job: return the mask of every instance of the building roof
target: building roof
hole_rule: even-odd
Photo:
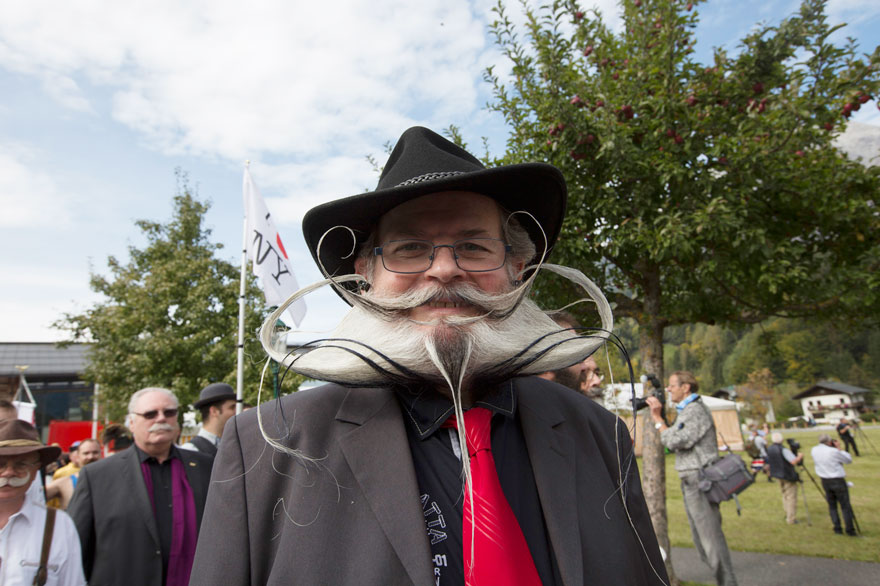
[[[19,371],[16,366],[28,366],[24,376],[30,377],[72,375],[78,375],[82,373],[87,363],[87,354],[90,344],[72,343],[62,348],[55,343],[11,343],[1,342],[0,347],[0,376],[18,375]]]
[[[865,388],[855,386],[833,381],[820,381],[808,389],[792,397],[792,399],[799,399],[817,395],[840,393],[847,394],[851,396],[870,392],[870,390]]]

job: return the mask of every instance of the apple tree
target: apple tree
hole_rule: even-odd
[[[494,89],[490,108],[504,116],[510,131],[505,155],[494,162],[546,161],[562,169],[569,186],[569,206],[561,238],[550,260],[582,269],[606,292],[618,315],[637,321],[641,367],[662,377],[664,328],[674,324],[756,322],[769,316],[848,317],[880,322],[880,219],[877,208],[880,168],[848,159],[832,142],[855,110],[871,106],[880,84],[880,47],[861,55],[854,40],[837,44],[822,0],[804,0],[798,12],[776,25],[753,30],[733,54],[716,48],[709,64],[694,59],[694,28],[698,26],[697,0],[622,0],[622,29],[612,30],[597,11],[583,10],[575,0],[554,0],[536,9],[524,2],[525,25],[515,26],[499,1],[492,32],[508,63],[503,76],[491,67],[484,76]],[[668,551],[663,450],[651,425],[644,428],[644,488],[660,543]],[[560,306],[571,300],[563,286],[547,285],[537,292],[549,305]]]

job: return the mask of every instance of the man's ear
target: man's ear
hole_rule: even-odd
[[[512,263],[513,275],[515,281],[521,281],[525,280],[524,277],[521,273],[525,266],[525,262],[521,261],[516,262]]]
[[[361,274],[369,281],[371,275],[366,274],[367,270],[367,261],[362,257],[360,257],[355,260],[354,266],[356,273]]]

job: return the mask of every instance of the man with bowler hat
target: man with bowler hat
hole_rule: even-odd
[[[58,458],[61,451],[59,447],[43,446],[34,427],[27,422],[16,419],[0,420],[0,557],[0,584],[11,585],[49,584],[63,586],[85,586],[79,538],[73,523],[66,513],[38,505],[26,497],[27,492],[42,467]]]
[[[202,424],[196,436],[180,447],[189,450],[196,450],[212,457],[216,455],[221,436],[226,422],[236,413],[236,394],[234,390],[229,384],[220,382],[208,385],[200,393],[199,400],[192,405],[201,412]]]
[[[385,165],[377,190],[323,204],[306,213],[302,226],[313,257],[338,294],[353,307],[331,334],[281,361],[303,375],[331,383],[269,401],[228,421],[217,457],[190,585],[239,584],[550,585],[573,584],[658,585],[668,581],[642,492],[627,426],[610,412],[561,385],[532,375],[580,363],[603,343],[603,335],[578,335],[557,325],[529,296],[534,268],[556,242],[565,215],[566,187],[561,172],[548,164],[534,163],[487,168],[465,150],[428,129],[415,127],[403,133]],[[607,302],[580,272],[566,271],[598,304]],[[601,317],[604,330],[611,329],[610,307]]]

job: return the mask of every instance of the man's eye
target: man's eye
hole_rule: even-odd
[[[427,253],[431,248],[427,244],[422,242],[413,241],[409,242],[394,243],[391,247],[391,252],[393,255],[404,256],[418,256]]]
[[[483,244],[475,241],[464,241],[466,242],[461,242],[456,245],[456,252],[460,254],[474,255],[487,254],[491,252],[489,248]]]

